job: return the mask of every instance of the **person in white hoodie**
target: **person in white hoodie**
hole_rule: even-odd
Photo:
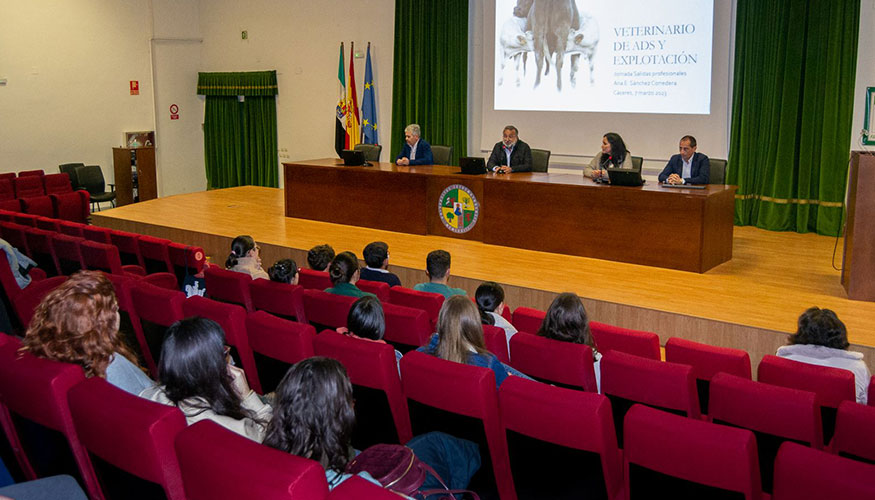
[[[867,404],[867,390],[870,378],[870,373],[861,353],[848,350],[849,344],[845,325],[840,321],[832,310],[813,307],[805,311],[798,319],[797,332],[789,337],[789,345],[778,348],[777,356],[814,365],[833,367],[851,371],[855,377],[856,401],[863,404]]]

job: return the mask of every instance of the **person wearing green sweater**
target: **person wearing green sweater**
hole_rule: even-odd
[[[447,285],[450,273],[451,256],[449,252],[442,250],[434,250],[428,254],[426,261],[426,272],[430,281],[425,283],[421,283],[414,286],[414,290],[440,294],[447,298],[456,295],[466,295],[465,290],[458,288],[452,288]]]
[[[359,280],[360,272],[358,261],[355,255],[350,252],[342,252],[335,257],[328,266],[328,273],[333,286],[324,292],[340,295],[356,297],[371,296],[375,297],[375,295],[361,290],[354,284]]]

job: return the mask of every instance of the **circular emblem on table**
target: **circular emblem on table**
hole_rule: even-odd
[[[453,184],[444,189],[439,198],[439,206],[438,208],[441,220],[447,229],[455,233],[465,233],[471,230],[476,224],[479,214],[479,203],[473,193],[470,189],[460,184]]]

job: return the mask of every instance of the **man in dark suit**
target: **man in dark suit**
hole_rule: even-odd
[[[405,144],[395,161],[397,165],[430,165],[434,163],[431,147],[428,143],[420,138],[421,130],[419,124],[410,124],[405,129]]]
[[[659,174],[658,179],[660,183],[679,184],[708,184],[710,175],[710,164],[709,159],[706,155],[696,152],[697,145],[695,137],[688,135],[681,138],[679,145],[679,153],[672,156],[663,171]]]
[[[487,163],[487,168],[492,171],[500,173],[521,172],[531,172],[533,163],[531,149],[526,143],[518,139],[518,131],[516,127],[512,125],[508,125],[503,130],[503,140],[495,144]]]

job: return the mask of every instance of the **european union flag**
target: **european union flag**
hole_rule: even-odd
[[[362,94],[362,125],[363,143],[372,144],[379,144],[378,134],[377,115],[375,100],[375,88],[374,86],[369,43],[368,45],[366,63],[364,82],[364,90]]]

